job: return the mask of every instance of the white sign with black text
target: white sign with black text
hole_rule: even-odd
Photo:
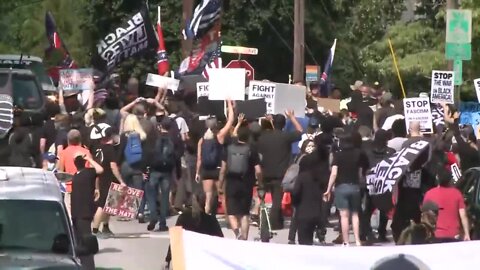
[[[430,104],[429,100],[425,97],[426,98],[407,98],[403,100],[404,104],[405,122],[408,133],[409,131],[409,127],[411,122],[420,122],[421,131],[424,133],[433,133],[432,116]]]
[[[475,88],[478,101],[480,104],[480,77],[479,79],[475,79],[474,82],[474,86]]]
[[[454,104],[454,71],[443,71],[433,70],[431,80],[431,103],[439,103]]]
[[[254,81],[250,81],[248,97],[249,100],[260,99],[264,98],[267,105],[266,112],[268,114],[273,114],[275,110],[275,100],[276,84],[274,83],[268,82]]]
[[[203,96],[209,97],[209,83],[207,82],[198,82],[197,85],[197,99]]]

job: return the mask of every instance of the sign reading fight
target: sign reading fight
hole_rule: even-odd
[[[256,99],[260,99],[264,98],[266,103],[266,113],[269,114],[273,114],[275,110],[275,99],[276,85],[275,83],[255,81],[250,81],[249,95],[248,99],[251,100]]]
[[[479,79],[475,79],[474,82],[474,86],[475,88],[478,101],[480,104],[480,77]]]
[[[424,133],[433,133],[432,116],[430,107],[430,103],[428,98],[407,98],[403,100],[404,105],[405,117],[405,123],[408,132],[411,121],[412,122],[420,122],[421,131]]]
[[[209,83],[207,82],[198,82],[197,85],[197,101],[198,99],[198,98],[204,96],[208,97],[209,95]]]
[[[147,9],[144,5],[141,10],[130,18],[124,23],[114,29],[98,42],[97,46],[97,52],[98,56],[94,58],[93,63],[95,67],[101,70],[112,71],[116,65],[129,58],[145,52],[149,48],[158,48],[158,41],[154,30],[149,18]]]
[[[77,91],[90,90],[93,83],[93,69],[62,69],[58,72],[60,72],[60,82],[64,91]]]
[[[441,71],[433,70],[431,80],[431,103],[439,103],[454,104],[454,71]]]
[[[128,187],[124,187],[116,183],[112,183],[110,187],[105,206],[103,208],[105,212],[110,215],[118,216],[135,219],[142,199],[145,191]]]

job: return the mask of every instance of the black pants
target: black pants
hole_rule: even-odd
[[[297,231],[297,223],[296,218],[295,216],[296,212],[295,208],[293,208],[293,212],[289,229],[288,238],[289,241],[295,242]]]
[[[73,218],[72,220],[75,237],[77,241],[77,245],[83,245],[82,241],[82,237],[85,235],[91,235],[92,231],[91,232],[91,227],[92,219],[79,219]],[[94,256],[92,255],[88,255],[90,256],[81,256],[79,257],[82,265],[82,269],[85,270],[94,270],[95,268]]]
[[[360,217],[361,233],[361,238],[364,242],[368,236],[372,235],[371,220],[372,215],[375,209],[375,205],[374,205],[370,196],[365,192],[365,209],[361,213]],[[380,211],[380,220],[378,229],[378,233],[380,237],[386,237],[386,229],[388,222],[388,216],[384,211]]]
[[[311,218],[305,219],[299,218],[301,219],[297,219],[297,221],[296,226],[297,224],[298,243],[301,245],[313,245],[313,239],[314,233],[318,223],[318,218]]]
[[[266,192],[270,192],[272,197],[272,206],[270,214],[270,220],[272,229],[275,230],[283,229],[284,226],[283,222],[283,218],[281,206],[283,195],[283,190],[281,186],[281,180],[266,179],[264,186]]]
[[[185,157],[186,168],[182,168],[182,172],[181,176],[178,181],[177,190],[174,203],[174,208],[181,209],[183,205],[187,206],[191,206],[191,198],[194,190],[199,187],[195,180],[195,175],[196,157],[191,156],[193,155],[186,154]]]

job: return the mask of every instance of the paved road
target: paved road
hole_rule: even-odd
[[[100,252],[95,257],[97,267],[106,268],[113,268],[127,270],[158,270],[162,267],[169,243],[168,232],[148,232],[146,229],[147,224],[139,224],[137,221],[123,222],[118,221],[114,218],[111,223],[112,230],[116,235],[114,239],[99,240]],[[287,244],[288,228],[278,231],[272,242],[280,244]],[[326,240],[329,244],[339,234],[329,227],[327,234]],[[223,219],[219,217],[220,222],[222,225],[225,237],[234,238],[233,232],[225,228],[225,223]],[[258,228],[251,226],[249,240],[252,241],[254,237],[258,235]],[[168,221],[168,226],[173,226],[177,217],[171,217]],[[353,236],[350,241],[353,242]]]

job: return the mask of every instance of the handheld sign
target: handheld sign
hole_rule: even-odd
[[[269,82],[251,81],[249,87],[249,94],[248,98],[249,100],[260,99],[264,98],[266,103],[266,113],[269,114],[273,114],[275,110],[275,100],[276,84],[274,83]]]
[[[135,218],[137,214],[140,204],[144,194],[144,191],[128,187],[124,187],[120,185],[115,183],[111,183],[111,184],[104,209],[105,213],[111,215],[129,218]]]
[[[209,95],[209,83],[207,82],[198,82],[197,85],[197,102],[200,97],[208,97]]]
[[[457,183],[460,179],[462,176],[461,172],[457,164],[455,163],[450,166],[452,175],[454,182],[455,183]]]
[[[480,104],[480,77],[479,79],[475,79],[474,82],[474,84],[475,88],[478,101]]]
[[[58,72],[60,72],[60,82],[64,91],[77,91],[90,90],[90,88],[93,83],[93,70],[89,68],[86,69],[62,69]]]
[[[433,70],[431,80],[431,103],[439,103],[454,104],[454,71],[441,71]]]
[[[146,84],[150,86],[156,87],[169,89],[175,92],[176,91],[178,90],[180,81],[170,77],[161,76],[156,74],[149,73],[147,77]]]
[[[405,122],[408,133],[410,124],[410,123],[415,121],[420,123],[422,133],[433,133],[432,117],[430,105],[428,98],[407,98],[403,100],[404,104],[405,118]]]
[[[224,68],[226,69],[213,69],[209,71],[209,100],[225,100],[229,99],[234,100],[245,100],[245,86],[246,74],[245,69],[238,69],[234,68],[230,69]]]
[[[287,110],[294,110],[295,116],[302,118],[305,116],[306,100],[305,98],[306,94],[306,87],[302,86],[286,84],[277,83],[276,86],[275,96],[274,103],[275,101],[274,114],[283,114]]]

